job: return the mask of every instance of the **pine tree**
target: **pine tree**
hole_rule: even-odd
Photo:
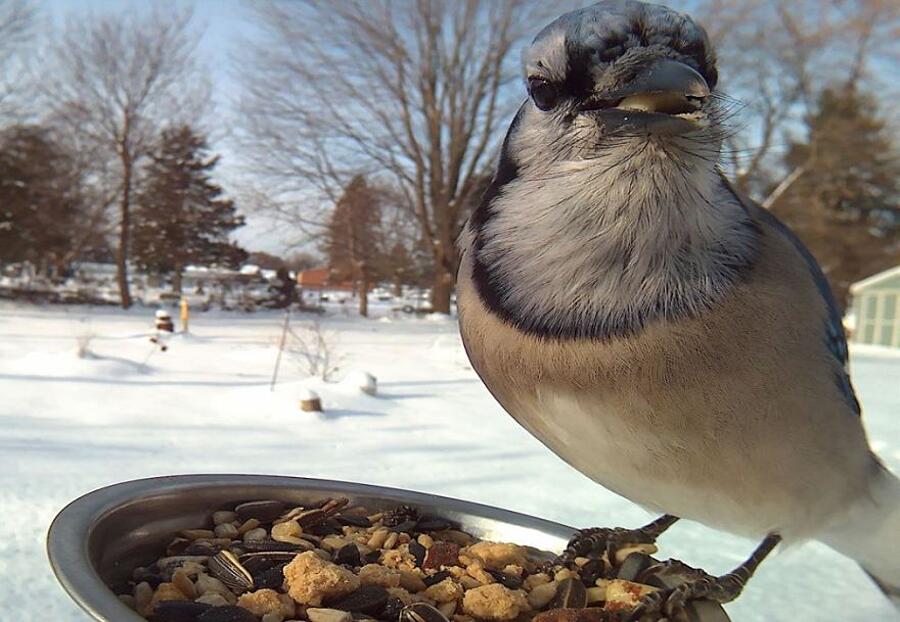
[[[80,175],[72,159],[43,127],[22,125],[10,127],[0,133],[0,261],[15,261],[28,260],[38,265],[42,272],[61,268],[72,247],[72,231],[77,228],[84,213],[85,199],[81,192]]]
[[[145,172],[137,198],[132,236],[133,258],[141,268],[156,273],[172,273],[174,291],[181,291],[181,275],[185,266],[190,263],[206,265],[213,264],[235,267],[245,260],[247,253],[228,239],[230,233],[244,224],[244,219],[237,211],[233,201],[223,198],[223,189],[211,180],[211,174],[219,160],[218,156],[208,156],[209,149],[205,139],[186,125],[163,131],[152,153],[152,160]]]
[[[792,144],[786,155],[786,165],[791,171],[803,166],[802,175],[772,207],[773,211],[791,227],[811,250],[823,268],[840,303],[846,305],[850,283],[897,264],[900,259],[900,158],[872,97],[853,88],[822,91],[816,111],[807,119],[808,137],[806,142]]]
[[[364,177],[357,175],[352,179],[337,202],[330,220],[323,250],[328,258],[330,270],[336,279],[349,279],[354,282],[359,296],[359,314],[367,317],[368,303],[368,290],[373,281],[378,278],[379,257],[382,251],[379,247],[380,207],[378,194],[366,181]]]

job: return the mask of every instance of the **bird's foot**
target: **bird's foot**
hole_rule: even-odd
[[[665,515],[639,529],[613,528],[591,528],[578,531],[571,539],[566,548],[558,558],[557,563],[564,565],[570,565],[577,557],[594,557],[605,556],[606,560],[610,566],[617,566],[621,561],[619,552],[629,548],[638,547],[642,545],[653,545],[658,537],[667,529],[679,519],[675,516]],[[655,552],[647,547],[643,552]]]
[[[636,622],[648,619],[665,618],[673,622],[685,622],[698,618],[696,611],[697,607],[703,607],[702,600],[723,604],[732,601],[740,595],[747,582],[761,562],[781,540],[780,536],[774,534],[767,537],[754,552],[749,559],[731,572],[716,578],[701,570],[695,570],[676,560],[671,560],[657,564],[646,569],[641,575],[640,582],[664,588],[645,596],[626,618],[627,622]]]

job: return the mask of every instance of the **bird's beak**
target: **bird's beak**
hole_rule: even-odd
[[[600,108],[672,115],[691,114],[700,109],[703,101],[710,93],[709,86],[701,74],[686,64],[670,59],[661,59],[645,68],[625,86],[612,93],[604,95],[603,104],[589,101],[584,103],[581,110],[590,110]]]

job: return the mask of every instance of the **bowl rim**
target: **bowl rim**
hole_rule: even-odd
[[[299,488],[312,491],[320,490],[341,494],[379,497],[404,503],[438,506],[443,509],[513,524],[567,540],[576,530],[572,527],[521,513],[474,502],[412,490],[338,480],[276,475],[220,474],[192,474],[150,477],[122,482],[95,489],[68,503],[54,518],[47,533],[46,548],[52,570],[63,589],[82,609],[97,620],[145,620],[117,598],[104,582],[93,566],[88,548],[92,528],[106,515],[119,507],[151,494],[187,492],[193,488],[244,486],[251,485]]]

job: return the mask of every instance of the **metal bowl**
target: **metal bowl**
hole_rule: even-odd
[[[65,590],[93,619],[110,622],[143,622],[142,618],[117,598],[112,586],[125,586],[133,568],[151,563],[175,532],[204,524],[215,509],[247,500],[276,499],[297,505],[331,496],[347,496],[353,503],[376,509],[386,509],[401,503],[413,504],[425,513],[457,522],[468,532],[479,538],[514,542],[546,551],[561,552],[574,529],[564,525],[497,508],[429,494],[355,483],[292,477],[249,475],[188,475],[143,479],[109,486],[82,496],[65,507],[54,520],[48,534],[47,548],[53,571]]]
[[[388,509],[402,503],[413,505],[426,514],[450,520],[461,525],[462,529],[480,539],[514,542],[547,553],[548,558],[562,551],[574,531],[572,527],[489,506],[418,492],[347,482],[280,476],[242,475],[183,475],[136,480],[102,488],[80,497],[65,507],[55,518],[48,533],[47,546],[50,562],[56,577],[73,600],[95,619],[108,622],[145,622],[142,618],[117,598],[116,594],[126,592],[132,569],[154,562],[176,532],[208,523],[214,510],[251,500],[275,499],[300,506],[334,496],[348,497],[351,503],[376,510]],[[692,622],[728,622],[729,618],[718,603],[699,601],[690,605]]]

